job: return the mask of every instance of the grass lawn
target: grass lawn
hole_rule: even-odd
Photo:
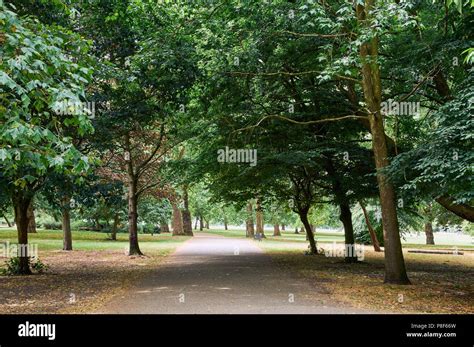
[[[266,237],[265,241],[281,242],[285,242],[289,241],[294,242],[307,243],[305,233],[300,233],[296,234],[292,231],[282,231],[282,236],[275,237],[272,232],[265,230]],[[318,231],[315,235],[317,241],[326,242],[344,242],[344,237],[343,233],[324,232]],[[222,236],[242,238],[246,238],[245,234],[245,230],[229,230],[211,229],[207,229],[203,232]]]
[[[169,254],[188,237],[173,237],[169,234],[157,234],[153,236],[146,234],[139,234],[140,249],[145,253],[145,257],[129,257],[126,253],[128,246],[128,234],[117,234],[118,241],[110,241],[105,233],[81,231],[73,232],[73,251],[62,251],[62,231],[39,230],[37,234],[29,234],[29,243],[38,245],[39,259],[50,267],[45,273],[25,277],[21,276],[0,276],[0,313],[82,313],[93,312],[100,308],[101,303],[125,290],[137,279],[147,275]],[[16,231],[12,229],[0,229],[0,242],[16,242]],[[2,264],[6,258],[0,257]]]
[[[323,284],[335,300],[367,310],[386,312],[411,313],[474,313],[474,250],[472,246],[404,244],[404,255],[409,276],[412,282],[411,286],[389,285],[383,284],[384,274],[384,260],[383,253],[376,253],[371,246],[365,246],[364,261],[357,264],[347,264],[340,258],[327,257],[323,255],[311,256],[304,255],[307,245],[304,234],[296,235],[288,232],[279,237],[273,237],[269,232],[266,239],[254,242],[273,258],[279,265],[315,283]],[[417,254],[407,252],[408,248],[425,249],[452,249],[456,247],[464,250],[464,255]],[[318,247],[327,248],[334,242],[343,242],[343,234],[316,232]],[[227,236],[245,237],[244,231],[211,230],[206,232]]]
[[[281,249],[296,248],[301,248],[297,245],[289,245],[288,242],[295,243],[302,243],[307,246],[308,244],[304,233],[295,234],[293,231],[282,231],[282,236],[274,237],[273,232],[265,231],[266,237],[263,241],[262,245],[266,245],[267,247],[278,248],[278,243],[285,243],[285,245],[280,245]],[[474,250],[474,245],[470,244],[455,242],[452,244],[443,243],[443,244],[430,245],[405,242],[402,239],[402,245],[404,249],[424,249],[451,250],[458,249],[459,251],[464,250]],[[315,236],[316,241],[322,243],[344,243],[344,236],[343,232],[328,232],[317,230]],[[211,229],[203,231],[206,233],[230,237],[245,238],[245,230],[232,230]],[[370,248],[373,246],[367,245],[366,248]]]

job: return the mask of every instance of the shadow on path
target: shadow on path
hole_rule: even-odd
[[[171,255],[149,276],[140,281],[124,295],[113,298],[99,313],[208,314],[218,314],[285,313],[289,314],[308,313],[364,313],[357,309],[343,306],[332,302],[329,294],[321,287],[311,285],[306,280],[278,267],[253,241],[242,239],[224,237],[201,233],[197,233],[195,237],[187,241]]]

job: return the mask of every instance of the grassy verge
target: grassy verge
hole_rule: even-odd
[[[125,290],[136,280],[152,272],[160,262],[188,237],[173,237],[169,234],[151,235],[139,235],[140,249],[145,253],[145,257],[129,257],[126,253],[128,243],[127,234],[118,234],[118,241],[110,241],[106,234],[93,232],[73,232],[73,251],[62,251],[62,235],[60,231],[40,231],[36,234],[30,234],[29,242],[38,245],[39,258],[50,267],[46,273],[29,276],[0,276],[0,312],[5,313],[86,313],[100,310],[101,305],[113,296],[118,295]],[[2,229],[0,233],[0,241],[16,242],[16,231]],[[0,261],[7,259],[0,257]]]

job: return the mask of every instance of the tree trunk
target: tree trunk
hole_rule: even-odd
[[[260,234],[262,238],[265,238],[264,229],[264,228],[263,207],[262,207],[260,198],[257,198],[256,201],[256,231],[257,235]]]
[[[312,255],[318,254],[317,247],[313,232],[310,224],[308,220],[308,210],[301,210],[300,209],[299,214],[300,219],[304,226],[306,232],[307,240],[309,241],[310,247],[310,254],[314,254]]]
[[[129,134],[126,134],[125,139],[125,147],[129,155],[126,161],[127,166],[128,184],[128,219],[129,241],[129,255],[143,255],[139,247],[138,238],[138,229],[137,225],[138,219],[138,213],[137,209],[138,203],[138,190],[137,192],[138,179],[134,170],[133,163],[133,159],[130,152],[131,147]]]
[[[209,230],[210,229],[209,220],[206,220],[205,223],[205,228]]]
[[[281,229],[283,231],[285,231],[285,224],[282,224]]]
[[[349,204],[346,202],[344,202],[339,204],[340,210],[340,220],[343,224],[344,228],[345,242],[345,262],[350,263],[354,263],[358,261],[356,254],[354,235],[352,220],[352,216]]]
[[[274,231],[273,236],[281,236],[280,227],[279,229],[279,224],[274,224]]]
[[[193,236],[192,225],[192,219],[191,214],[189,209],[189,205],[188,190],[186,186],[183,189],[183,196],[184,208],[182,212],[183,226],[183,231],[185,235],[189,236]]]
[[[28,237],[28,227],[29,223],[28,218],[28,208],[30,204],[31,200],[27,198],[19,196],[16,196],[13,201],[15,212],[15,220],[17,224],[18,239],[19,265],[18,273],[22,275],[27,275],[31,273],[29,262]]]
[[[8,227],[12,227],[12,225],[8,219],[5,213],[2,214],[4,219],[6,222],[8,226]]]
[[[228,217],[224,216],[224,229],[227,230],[228,230],[228,223],[227,218]]]
[[[143,255],[139,247],[138,238],[138,229],[137,225],[138,219],[137,204],[138,206],[137,191],[137,186],[136,181],[132,180],[134,181],[129,182],[128,213],[128,218],[129,224],[128,222],[129,234],[129,255]]]
[[[36,227],[35,217],[34,210],[33,202],[32,201],[28,207],[28,218],[29,222],[28,227],[28,233],[35,233],[37,232]]]
[[[101,228],[100,222],[98,218],[96,218],[94,219],[95,225],[97,227],[95,227],[98,232],[99,230],[100,232]]]
[[[62,203],[63,205],[61,210],[62,216],[62,220],[63,242],[63,250],[70,251],[73,249],[72,246],[72,235],[71,231],[70,210],[70,197],[65,196]]]
[[[173,230],[172,235],[175,236],[180,235],[184,235],[183,225],[183,221],[181,211],[178,206],[176,202],[171,202],[173,212],[172,221],[172,228]]]
[[[194,230],[197,230],[198,222],[199,220],[199,216],[196,216],[195,225],[194,226]]]
[[[111,240],[116,241],[117,239],[117,234],[118,226],[120,222],[119,216],[116,212],[116,214],[114,214],[114,220],[111,233]]]
[[[184,210],[182,211],[183,225],[183,231],[185,235],[189,236],[193,236],[192,225],[191,217],[190,212],[189,210]]]
[[[410,284],[406,271],[401,243],[397,213],[396,198],[394,187],[388,179],[381,171],[384,168],[389,164],[387,146],[384,128],[384,121],[381,112],[381,83],[379,67],[377,62],[378,56],[378,37],[373,37],[370,41],[363,43],[360,47],[360,55],[362,62],[362,83],[364,96],[369,112],[369,119],[372,138],[372,144],[375,160],[382,213],[382,220],[384,232],[385,260],[385,283],[402,284]],[[370,17],[370,13],[374,6],[375,0],[366,0],[364,5],[356,5],[357,18],[361,25],[368,27],[373,23]]]
[[[293,233],[298,234],[299,234],[298,227],[295,227],[295,232]]]
[[[169,228],[168,223],[161,223],[160,225],[160,229],[162,233],[168,233],[170,232]]]
[[[204,225],[203,217],[201,214],[199,217],[199,230],[202,231],[203,231]]]
[[[364,204],[360,202],[359,203],[363,212],[365,220],[368,230],[374,249],[377,252],[381,252],[381,250],[379,242],[377,236],[373,227],[370,221],[369,216],[366,209]]]
[[[471,222],[474,222],[474,209],[472,206],[465,204],[456,204],[452,198],[445,196],[441,196],[436,199],[436,201],[446,209],[460,217],[467,220]]]
[[[435,244],[434,240],[434,236],[433,232],[432,223],[430,222],[426,222],[428,223],[425,223],[424,229],[426,237],[426,244],[429,245],[433,245]]]
[[[246,234],[247,237],[254,238],[255,234],[254,224],[253,215],[253,210],[252,203],[250,202],[248,202],[247,207],[247,212],[246,229],[247,233]]]

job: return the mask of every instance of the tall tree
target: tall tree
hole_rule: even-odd
[[[89,159],[77,150],[71,138],[65,135],[66,128],[74,129],[73,133],[81,136],[92,130],[89,118],[82,112],[58,112],[64,104],[85,102],[84,86],[90,77],[91,70],[81,65],[85,62],[81,58],[87,49],[87,45],[79,36],[69,33],[65,34],[31,19],[20,19],[3,4],[0,4],[1,47],[0,82],[3,91],[0,95],[0,164],[1,178],[5,183],[13,203],[18,232],[18,243],[23,251],[20,255],[19,274],[30,274],[28,247],[28,209],[35,194],[42,186],[46,177],[53,172],[65,172],[79,176],[88,170]],[[71,59],[70,51],[76,51],[75,59]]]

